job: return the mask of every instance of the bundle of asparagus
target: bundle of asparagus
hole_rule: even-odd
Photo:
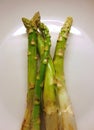
[[[72,23],[72,18],[68,17],[64,25],[61,29],[56,45],[56,47],[53,60],[50,54],[51,41],[51,37],[49,33],[49,30],[45,24],[41,22],[39,12],[37,12],[30,21],[26,18],[22,18],[22,20],[26,28],[28,37],[28,79],[27,100],[27,104],[24,117],[22,124],[21,130],[77,130],[74,116],[67,90],[65,83],[64,74],[64,55],[66,46],[66,42],[69,34]]]

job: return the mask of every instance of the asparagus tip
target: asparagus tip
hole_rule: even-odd
[[[73,21],[73,18],[70,16],[68,16],[65,23],[66,25],[68,22],[68,26],[72,25]]]
[[[26,19],[28,18],[22,17],[22,21],[24,25],[27,29],[30,28],[30,20]]]
[[[30,21],[31,26],[35,27],[35,29],[36,29],[40,22],[40,15],[39,11],[35,13],[33,17]]]
[[[67,19],[69,19],[73,21],[73,17],[72,16],[68,16]]]

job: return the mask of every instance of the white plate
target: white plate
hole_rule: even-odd
[[[73,27],[72,27],[70,36],[68,40],[67,48],[65,58],[65,70],[66,82],[73,106],[77,122],[78,130],[94,130],[94,124],[93,126],[94,121],[93,116],[94,118],[94,104],[93,100],[94,96],[94,39],[93,28],[94,18],[93,14],[94,2],[90,0],[82,1],[76,1],[72,0],[69,4],[70,0],[64,1],[57,0],[53,1],[46,0],[48,1],[41,0],[29,1],[15,0],[17,1],[9,0],[10,1],[5,1],[1,1],[0,8],[0,18],[1,16],[0,23],[0,130],[19,130],[22,122],[26,103],[27,69],[27,58],[26,54],[27,50],[27,38],[25,34],[23,34],[25,30],[22,26],[21,17],[24,16],[29,18],[32,17],[35,12],[39,10],[41,15],[44,20],[45,24],[49,27],[52,38],[52,42],[53,44],[51,49],[53,55],[56,40],[62,24],[65,20],[67,16],[71,15],[74,19]]]

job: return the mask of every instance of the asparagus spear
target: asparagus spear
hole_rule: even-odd
[[[55,72],[53,63],[51,58],[49,58],[48,63],[46,70],[45,80],[44,83],[44,89],[43,96],[44,104],[45,118],[46,130],[58,130],[58,115],[57,111],[58,109],[57,105],[58,107],[57,102],[58,104],[57,100],[56,87],[54,80],[55,80]],[[54,124],[54,125],[51,124],[55,123]]]
[[[38,11],[31,20],[29,20],[26,18],[22,18],[22,20],[27,30],[28,38],[28,83],[27,98],[27,104],[25,113],[23,123],[22,121],[22,125],[21,130],[30,130],[31,124],[32,126],[31,122],[31,118],[32,110],[33,102],[34,90],[36,75],[37,67],[36,69],[37,65],[37,51],[36,47],[37,39],[37,33],[36,31],[38,22],[40,18]]]
[[[39,24],[39,29],[40,29],[43,35],[46,40],[43,42],[45,42],[45,46],[46,46],[44,50],[43,56],[41,58],[39,70],[39,74],[38,72],[35,85],[35,89],[34,102],[32,117],[32,122],[33,122],[32,126],[32,130],[40,130],[40,108],[41,100],[42,92],[43,82],[45,74],[46,67],[48,60],[49,52],[51,44],[49,32],[48,28],[42,23]]]
[[[37,38],[38,41],[37,42],[39,43],[37,45],[39,46],[37,48],[38,49],[38,53],[40,58],[41,58],[44,52],[44,39],[42,36],[39,32]],[[41,112],[40,112],[41,125],[40,125],[40,128],[41,130],[46,130],[46,128],[45,128],[45,118],[44,118],[44,112],[43,112],[43,93],[42,93],[42,101],[41,101]],[[43,92],[43,91],[42,91]]]
[[[56,82],[58,89],[58,95],[60,107],[59,113],[60,121],[61,121],[59,127],[60,125],[60,130],[75,130],[77,129],[76,126],[74,115],[71,105],[70,98],[69,98],[65,82],[64,75],[64,56],[65,52],[66,44],[68,38],[69,32],[72,24],[72,20],[73,21],[71,17],[68,17],[64,25],[61,29],[61,31],[58,38],[55,51],[54,57],[53,62],[54,60],[54,65],[56,73],[56,77],[57,81]]]
[[[58,115],[57,111],[58,107],[56,106],[58,106],[57,101],[56,89],[56,85],[54,84],[55,76],[55,71],[52,59],[50,55],[49,56],[48,63],[46,69],[44,84],[43,98],[44,112],[42,113],[45,113],[45,122],[46,130],[58,130]],[[45,47],[44,42],[44,41],[43,37],[39,34],[38,35],[38,48],[41,58]],[[53,123],[54,121],[54,125],[52,125]]]

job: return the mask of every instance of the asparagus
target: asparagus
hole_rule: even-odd
[[[33,121],[32,126],[32,130],[40,130],[40,108],[41,100],[42,92],[43,82],[45,74],[46,66],[48,62],[48,58],[51,44],[49,32],[48,28],[42,23],[40,23],[39,26],[39,31],[40,29],[42,33],[44,38],[45,38],[45,47],[44,52],[41,58],[39,70],[39,74],[38,72],[35,85],[35,92],[34,99],[34,103],[32,115],[32,123]]]
[[[42,113],[45,113],[45,122],[46,130],[58,130],[58,116],[57,109],[58,109],[57,105],[58,105],[57,103],[56,86],[54,82],[55,78],[55,71],[52,59],[50,55],[49,56],[48,63],[46,69],[44,84],[43,98],[44,112]],[[39,34],[38,35],[38,48],[40,56],[42,57],[44,49],[45,48],[44,41],[43,37]],[[54,121],[54,125],[52,125],[53,123]]]
[[[37,46],[39,57],[41,58],[44,52],[44,39],[40,33],[39,32],[37,38],[38,42],[37,40],[38,44],[37,45],[39,46]],[[46,130],[45,125],[45,120],[44,115],[45,117],[43,110],[43,94],[42,92],[42,96],[41,107],[40,118],[42,121],[41,122],[40,129],[42,130]]]
[[[31,122],[31,118],[32,110],[33,103],[34,89],[36,76],[37,66],[37,51],[36,47],[37,39],[37,33],[36,31],[38,22],[40,18],[38,11],[31,20],[29,20],[26,18],[22,18],[22,20],[27,30],[28,38],[28,82],[27,97],[27,104],[24,117],[24,121],[23,119],[21,130],[30,130],[31,124],[32,126]]]
[[[54,57],[53,62],[54,60],[54,65],[56,73],[56,82],[58,89],[58,96],[60,108],[59,109],[59,115],[60,119],[59,117],[60,121],[61,121],[59,127],[60,125],[60,130],[75,130],[77,129],[76,126],[74,114],[72,108],[71,103],[67,90],[65,82],[64,73],[64,57],[66,46],[66,44],[70,30],[72,23],[73,19],[72,21],[72,17],[68,17],[64,25],[61,29],[61,31],[58,38],[55,51]]]
[[[57,100],[56,87],[54,80],[55,80],[55,72],[52,60],[53,59],[49,58],[48,63],[46,70],[45,80],[44,83],[44,89],[43,96],[44,104],[45,118],[46,124],[45,122],[46,126],[46,130],[58,130],[58,115],[57,111],[58,109],[57,105],[58,107],[57,102],[58,104]],[[54,125],[51,124],[55,123],[54,124]]]

